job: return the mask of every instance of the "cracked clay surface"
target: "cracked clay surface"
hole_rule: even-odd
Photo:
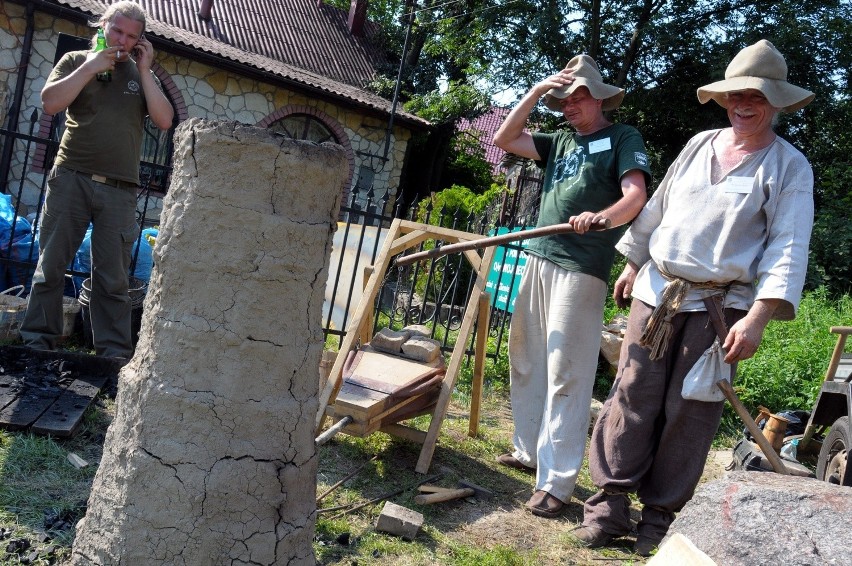
[[[322,349],[321,307],[341,189],[349,169],[342,147],[287,141],[265,130],[234,123],[189,119],[176,130],[173,179],[164,206],[139,341],[133,360],[121,372],[115,420],[109,429],[85,518],[78,529],[70,565],[314,564],[311,542],[314,528],[316,461],[313,424],[317,408],[317,370]]]

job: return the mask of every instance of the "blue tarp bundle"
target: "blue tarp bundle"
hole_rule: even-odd
[[[16,216],[16,212],[11,203],[11,195],[0,193],[0,257],[16,261],[36,263],[38,255],[38,243],[33,241],[32,227],[29,221],[23,216]],[[0,291],[18,285],[25,285],[27,291],[34,268],[22,267],[4,264],[0,273]]]

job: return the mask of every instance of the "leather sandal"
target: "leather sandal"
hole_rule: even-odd
[[[561,514],[565,506],[564,502],[547,492],[542,490],[537,490],[525,505],[534,515],[546,518],[556,518]]]

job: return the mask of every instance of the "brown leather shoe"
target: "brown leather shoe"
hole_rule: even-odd
[[[540,490],[536,490],[525,506],[535,515],[546,518],[554,518],[559,516],[565,507],[565,503],[546,491]]]
[[[572,530],[570,534],[584,546],[590,548],[596,548],[606,546],[618,537],[602,530],[596,527],[588,526],[581,526]]]
[[[536,474],[536,469],[526,465],[521,462],[510,453],[500,455],[496,459],[497,462],[505,466],[520,470],[526,473],[532,474]]]

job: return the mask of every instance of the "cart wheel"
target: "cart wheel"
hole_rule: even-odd
[[[847,463],[850,444],[850,423],[848,415],[837,419],[833,424],[829,433],[823,442],[819,457],[816,474],[817,478],[837,485],[852,486],[852,473],[847,473]]]

